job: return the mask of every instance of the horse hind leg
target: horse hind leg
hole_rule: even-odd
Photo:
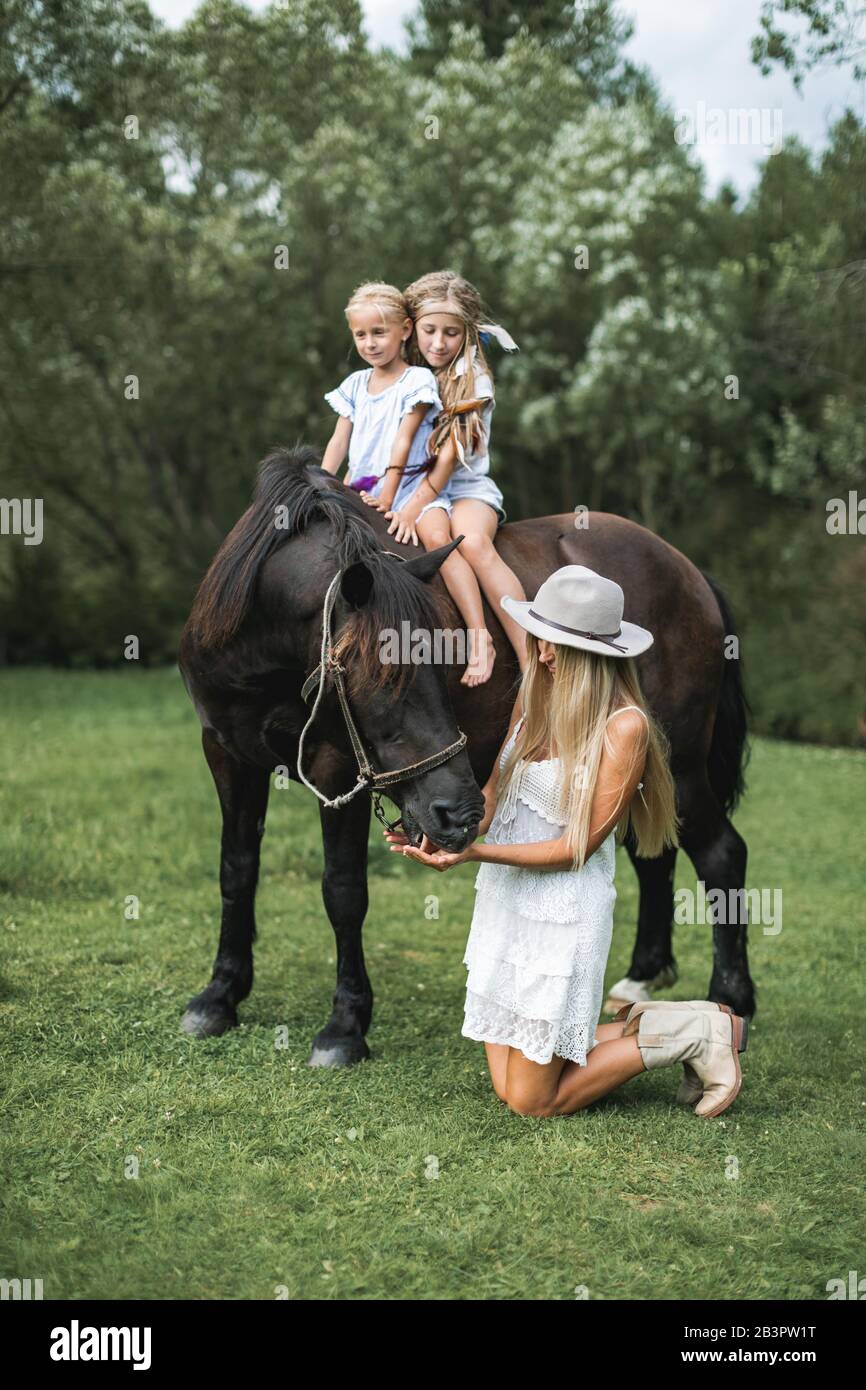
[[[721,921],[713,908],[713,941],[714,963],[708,994],[710,1000],[728,1005],[739,1015],[750,1018],[755,1010],[755,988],[749,970],[747,955],[747,926],[744,891],[747,857],[747,846],[720,806],[708,782],[703,780],[681,789],[681,844],[691,859],[708,898],[712,890],[721,890],[726,905],[735,904],[734,912],[726,911]]]
[[[365,1038],[372,1018],[373,994],[364,959],[362,929],[368,906],[367,869],[367,847],[370,819],[370,798],[365,795],[356,798],[338,811],[320,807],[324,852],[322,888],[324,904],[335,935],[337,962],[337,978],[330,1019],[314,1039],[307,1065],[315,1067],[344,1067],[366,1059],[370,1054]]]
[[[623,1005],[651,999],[653,990],[667,988],[676,983],[677,973],[672,947],[673,893],[676,848],[668,848],[653,860],[636,856],[633,836],[628,836],[626,846],[639,881],[639,908],[636,940],[627,976],[611,987],[604,1008],[607,1013],[616,1013]]]
[[[203,731],[203,746],[219,798],[223,819],[220,868],[222,912],[219,944],[211,980],[207,987],[190,1001],[182,1021],[182,1030],[196,1037],[216,1036],[237,1025],[237,1005],[249,994],[253,979],[252,943],[255,937],[254,902],[259,872],[260,844],[264,829],[270,781],[268,770],[242,764],[228,754],[207,729]]]

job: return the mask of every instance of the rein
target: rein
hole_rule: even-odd
[[[400,816],[389,822],[381,806],[380,790],[420,775],[448,761],[465,747],[468,737],[461,731],[458,739],[443,749],[417,762],[392,771],[376,772],[370,762],[351,712],[345,684],[346,669],[333,654],[332,614],[342,570],[338,571],[329,584],[323,604],[320,662],[303,683],[301,696],[305,703],[317,683],[318,691],[308,720],[298,740],[297,769],[299,778],[327,809],[335,809],[347,804],[361,791],[370,790],[376,817],[387,830],[392,831],[402,822]],[[346,793],[331,799],[324,796],[306,777],[301,766],[305,736],[313,723],[323,694],[328,674],[332,676],[346,727],[358,765],[358,775],[355,785]]]

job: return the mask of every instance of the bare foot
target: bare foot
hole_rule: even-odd
[[[466,630],[469,647],[469,660],[461,680],[462,684],[472,687],[485,683],[492,674],[496,654],[493,642],[487,629],[470,629]]]

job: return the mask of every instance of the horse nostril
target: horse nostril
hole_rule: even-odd
[[[455,806],[446,800],[434,800],[429,805],[429,811],[436,827],[441,831],[453,834],[459,833],[464,844],[467,842],[474,828],[480,820],[483,810],[475,815],[464,806]]]
[[[451,829],[454,823],[452,808],[448,802],[444,800],[435,800],[430,803],[430,812],[436,823],[444,829]]]

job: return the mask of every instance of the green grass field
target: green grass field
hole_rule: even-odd
[[[321,905],[318,819],[311,795],[299,788],[272,792],[258,904],[257,978],[238,1031],[200,1043],[178,1032],[183,1006],[209,979],[218,926],[218,808],[191,707],[175,671],[92,674],[0,672],[0,922],[3,950],[2,1277],[42,1278],[45,1298],[255,1299],[292,1298],[574,1299],[583,1285],[592,1299],[826,1299],[826,1281],[866,1270],[862,1184],[866,1164],[863,1002],[862,808],[866,802],[866,753],[758,742],[737,824],[751,846],[749,885],[784,890],[783,930],[774,937],[753,926],[749,957],[760,994],[738,1102],[720,1120],[702,1121],[673,1104],[680,1068],[644,1074],[585,1113],[553,1120],[516,1117],[492,1094],[481,1046],[462,1038],[463,950],[472,909],[474,866],[439,876],[387,853],[375,832],[366,949],[376,1000],[369,1062],[342,1073],[307,1068],[310,1041],[329,1013],[334,974],[332,934]],[[711,965],[710,928],[690,926],[677,930],[678,998],[703,996]],[[634,938],[636,879],[620,851],[616,925],[607,983],[625,974]],[[695,872],[680,855],[678,884],[694,888]],[[140,898],[140,920],[124,919],[127,896]],[[428,894],[439,895],[439,920],[424,917]]]

